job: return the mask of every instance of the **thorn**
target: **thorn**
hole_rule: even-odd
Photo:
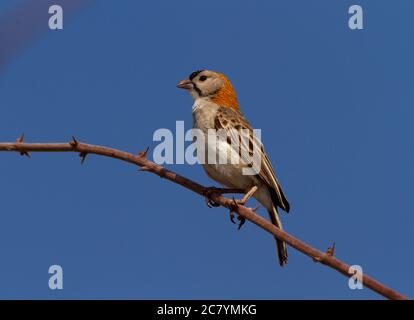
[[[148,147],[143,151],[139,152],[138,156],[141,158],[146,158],[147,154],[149,150],[149,147]]]
[[[254,208],[252,210],[256,213],[258,209],[263,205],[260,204],[258,205]]]
[[[25,134],[23,132],[22,135],[18,138],[16,140],[17,143],[23,143],[24,141]]]
[[[80,151],[79,156],[81,159],[81,165],[83,164],[86,158],[87,154],[86,152],[81,152]]]
[[[25,138],[24,132],[20,137],[16,139],[16,143],[19,144],[24,142],[24,136]],[[21,157],[22,156],[27,156],[28,158],[32,158],[31,157],[28,151],[22,150],[20,152]]]
[[[334,242],[333,241],[333,245],[327,249],[326,255],[327,254],[329,256],[334,256],[335,248],[336,243]]]
[[[139,168],[138,171],[149,171],[149,167],[147,166],[143,166]]]
[[[78,143],[78,142],[75,137],[76,136],[72,136],[72,140],[73,141],[69,142],[72,147],[77,147]]]

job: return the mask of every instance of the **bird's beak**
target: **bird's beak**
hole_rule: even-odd
[[[189,90],[193,88],[193,84],[191,80],[187,79],[181,81],[177,84],[177,88],[179,88]]]

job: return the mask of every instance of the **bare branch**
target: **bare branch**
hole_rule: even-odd
[[[73,136],[72,142],[62,143],[24,143],[22,138],[15,142],[11,143],[0,143],[0,151],[6,151],[17,152],[25,156],[30,152],[78,152],[83,160],[87,154],[94,154],[117,159],[139,166],[141,170],[148,171],[182,186],[204,197],[208,194],[209,188],[201,185],[193,181],[168,170],[146,158],[148,148],[137,155],[122,151],[106,147],[82,143],[77,141]],[[244,190],[234,189],[220,189],[218,188],[208,195],[214,203],[218,204],[238,214],[240,218],[248,220],[268,232],[285,242],[290,246],[308,256],[314,260],[331,268],[348,277],[354,276],[350,271],[350,266],[333,256],[335,244],[325,253],[316,249],[275,226],[267,220],[255,213],[256,209],[249,208],[234,201],[234,199],[229,199],[222,196],[225,193],[244,193]],[[362,280],[364,286],[389,299],[405,300],[407,297],[392,289],[385,286],[374,279],[364,274]]]

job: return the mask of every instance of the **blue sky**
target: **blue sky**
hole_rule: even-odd
[[[282,216],[286,231],[324,251],[336,240],[336,256],[348,263],[360,265],[366,273],[409,296],[414,296],[412,273],[414,266],[412,229],[414,222],[412,192],[414,153],[413,134],[413,3],[409,1],[263,1],[116,1],[102,0],[92,2],[74,15],[65,16],[63,31],[50,31],[47,27],[47,6],[38,7],[40,15],[28,22],[21,22],[1,34],[3,49],[13,42],[14,32],[37,25],[40,33],[2,64],[0,76],[0,141],[14,141],[23,131],[30,142],[65,142],[74,134],[82,141],[110,146],[133,152],[157,145],[152,140],[153,132],[160,128],[175,129],[175,121],[182,120],[191,128],[191,98],[174,85],[195,69],[206,68],[226,73],[237,90],[241,109],[254,127],[262,129],[262,138],[292,207],[291,214]],[[82,167],[76,154],[33,154],[30,160],[14,154],[0,153],[0,253],[0,298],[161,299],[371,299],[380,297],[367,289],[350,291],[346,278],[291,249],[288,266],[282,269],[278,266],[272,237],[248,222],[240,232],[229,221],[227,212],[223,208],[208,209],[200,197],[147,173],[139,173],[134,166],[90,155]],[[199,166],[167,165],[170,169],[206,185],[213,185]],[[364,30],[352,31],[348,28],[348,7],[359,3],[364,9]],[[54,264],[62,265],[65,289],[52,291],[48,287],[48,267]],[[0,6],[0,25],[17,5],[23,5],[29,1],[2,0]]]

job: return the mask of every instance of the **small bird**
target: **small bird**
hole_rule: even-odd
[[[275,175],[269,159],[259,139],[251,138],[248,144],[241,144],[236,151],[234,146],[229,139],[212,143],[206,138],[205,152],[215,149],[216,153],[228,154],[236,152],[239,161],[235,163],[206,163],[202,166],[209,177],[226,187],[247,190],[257,186],[253,196],[268,212],[272,223],[279,228],[283,228],[278,213],[278,207],[289,213],[290,206]],[[210,129],[223,130],[230,136],[236,130],[246,129],[252,132],[253,130],[240,111],[236,94],[231,83],[224,74],[218,72],[206,70],[193,71],[187,79],[178,82],[177,87],[188,91],[194,100],[192,111],[193,119],[193,128],[199,129],[206,136]],[[261,160],[259,174],[249,175],[243,174],[243,168],[249,165],[249,160],[244,156],[250,154],[255,143]],[[276,238],[279,262],[282,267],[287,263],[287,252],[285,243]],[[249,150],[239,150],[244,148]]]

